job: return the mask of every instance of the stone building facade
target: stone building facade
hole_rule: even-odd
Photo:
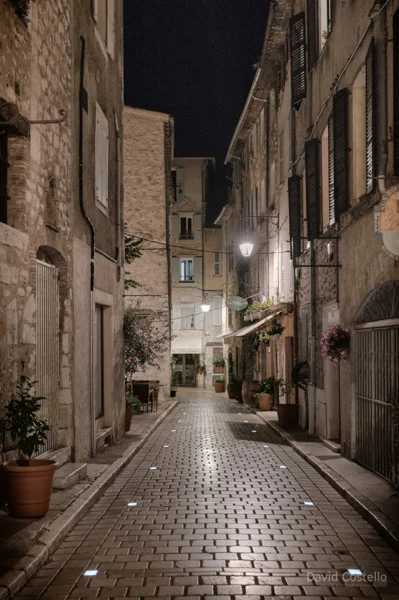
[[[125,265],[125,277],[138,282],[139,286],[125,289],[125,307],[132,306],[137,308],[137,313],[152,319],[161,332],[161,336],[170,339],[164,352],[159,358],[158,367],[149,367],[135,374],[135,378],[147,380],[160,380],[160,396],[166,398],[170,396],[171,326],[171,284],[169,243],[169,209],[174,198],[171,177],[171,160],[173,156],[173,119],[167,114],[133,108],[125,106],[124,114],[124,218],[127,235],[133,235],[143,239],[141,257]]]
[[[266,215],[279,215],[278,230],[288,224],[279,252],[289,251],[283,272],[290,271],[282,294],[280,273],[277,300],[292,300],[293,362],[296,383],[301,365],[303,377],[295,395],[300,407],[300,426],[333,444],[347,457],[354,459],[387,479],[392,479],[395,460],[393,433],[394,405],[398,398],[399,280],[397,210],[399,163],[398,95],[399,87],[399,2],[391,0],[382,4],[372,1],[334,2],[330,0],[288,0],[271,4],[263,50],[255,80],[227,156],[234,166],[232,200],[221,216],[230,231],[240,231],[234,221],[240,199],[252,194],[252,184],[242,181],[242,175],[257,182],[256,125],[260,111],[266,110],[266,154],[258,159],[265,170],[266,188]],[[322,336],[333,324],[348,328],[350,342],[348,359],[335,365],[323,359],[319,350]],[[266,287],[274,303],[278,269],[275,255],[269,255],[269,277]],[[273,228],[265,235],[251,231],[252,242],[269,241],[269,250],[277,251]],[[245,138],[253,138],[247,162],[245,151]],[[240,283],[240,272],[237,266],[238,290]],[[243,283],[252,278],[248,273]]]
[[[112,126],[118,120],[120,133],[122,121],[122,2],[109,2],[108,45],[104,45],[103,11],[105,4],[56,1],[31,2],[27,17],[19,9],[24,3],[1,0],[0,57],[2,76],[0,86],[0,133],[1,151],[0,184],[0,282],[1,296],[0,387],[2,403],[9,401],[21,373],[38,380],[36,391],[47,398],[42,404],[42,415],[53,427],[44,451],[63,446],[74,460],[82,460],[95,453],[99,430],[106,430],[114,439],[120,434],[124,408],[122,313],[123,289],[123,262],[117,262],[121,249],[122,209],[119,179],[123,163],[116,161],[117,134],[113,135],[106,176],[94,165],[98,150],[99,131],[96,127],[96,101],[101,102]],[[101,297],[111,309],[96,331],[109,331],[101,352],[98,338],[97,358],[104,358],[104,365],[95,363],[95,304]],[[96,186],[100,179],[104,191],[107,178],[110,185],[107,206],[96,207]],[[96,418],[96,393],[102,408],[105,400],[107,407],[100,420]],[[11,447],[6,437],[3,453]],[[113,85],[101,85],[104,76]]]
[[[175,187],[175,198],[170,208],[171,228],[170,233],[172,287],[172,357],[173,369],[179,372],[179,385],[197,386],[197,367],[205,362],[204,327],[204,314],[201,308],[204,298],[204,237],[205,207],[209,192],[210,176],[214,166],[214,158],[175,158],[172,162],[172,171]]]

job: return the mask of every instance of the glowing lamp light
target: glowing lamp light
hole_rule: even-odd
[[[249,242],[245,242],[241,244],[240,243],[239,247],[241,254],[244,257],[250,257],[252,253],[253,249],[253,244]]]
[[[97,575],[98,574],[98,570],[87,570],[84,572],[84,576],[92,577]]]
[[[205,300],[203,304],[201,304],[201,308],[202,312],[207,313],[205,312],[209,312],[210,308],[210,304],[208,304]]]

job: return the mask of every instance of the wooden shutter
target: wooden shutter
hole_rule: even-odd
[[[296,107],[306,96],[306,62],[305,39],[305,13],[301,12],[290,19],[290,41],[291,63],[291,87],[292,105]]]
[[[172,282],[177,284],[180,280],[180,258],[178,257],[173,257],[171,263],[172,261]]]
[[[194,239],[198,241],[202,239],[202,218],[201,214],[194,214],[193,221],[193,231]]]
[[[333,225],[335,222],[335,203],[334,180],[334,141],[333,120],[333,116],[330,116],[328,122],[328,176],[329,188],[328,186],[329,194],[329,226]]]
[[[367,193],[372,192],[374,186],[375,164],[375,137],[374,133],[375,129],[374,87],[374,44],[372,40],[366,59],[366,189]]]
[[[201,308],[201,304],[196,304],[195,307],[194,320],[195,318],[195,329],[203,329],[204,323],[204,314]]]
[[[202,283],[202,257],[195,257],[194,260],[194,276],[193,280],[198,283]]]
[[[115,53],[115,0],[106,0],[107,2],[107,51],[110,56],[114,59]],[[102,0],[100,1],[106,1]]]
[[[180,232],[180,216],[175,214],[173,214],[171,218],[172,222],[172,238],[175,240],[179,238]]]
[[[301,254],[301,194],[302,178],[296,175],[292,176],[288,181],[289,207],[289,222],[291,246],[291,254],[294,259]]]
[[[399,175],[399,9],[394,13],[393,24],[393,59],[394,63],[393,70],[393,97],[394,119],[394,125],[393,129],[394,139],[394,171],[395,175]]]
[[[307,231],[307,236],[309,240],[316,239],[319,237],[320,229],[320,142],[316,139],[312,139],[305,144],[306,185]]]
[[[178,202],[184,200],[184,169],[179,167],[177,168],[176,169],[176,199]]]
[[[173,330],[177,330],[181,329],[180,306],[180,305],[176,304],[178,305],[173,305],[172,310],[172,328]]]
[[[318,57],[319,40],[318,39],[318,0],[307,0],[307,36],[308,58],[308,70],[311,71],[317,61]]]
[[[349,206],[348,195],[348,90],[345,88],[335,94],[333,104],[333,126],[334,148],[334,176],[335,220],[338,221],[339,217],[347,211]]]
[[[223,301],[222,296],[214,296],[212,300],[213,300],[213,307],[212,305],[213,310],[212,314],[213,322],[213,326],[221,326],[222,324],[222,307]]]
[[[236,160],[234,160],[232,164],[233,170],[233,187],[236,189],[240,189],[241,181],[241,165],[240,161]]]
[[[108,170],[109,166],[108,153],[108,146],[109,142],[108,137],[108,121],[106,117],[98,104],[96,106],[96,120],[95,143],[95,181],[96,199],[106,207],[108,204]]]

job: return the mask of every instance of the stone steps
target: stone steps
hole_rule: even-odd
[[[335,453],[340,454],[341,449],[341,445],[338,441],[328,440],[324,438],[320,438],[320,441],[330,450]]]
[[[86,478],[87,474],[87,463],[66,463],[57,469],[54,475],[53,482],[53,489],[64,490],[69,488]]]
[[[96,450],[97,450],[112,442],[113,431],[112,427],[108,427],[110,428],[106,428],[102,429],[96,433]]]
[[[71,453],[71,447],[60,447],[53,450],[47,452],[39,456],[42,459],[54,460],[58,465],[57,469],[58,469],[70,461]]]

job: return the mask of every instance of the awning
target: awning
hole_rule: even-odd
[[[279,310],[278,312],[271,314],[257,322],[235,331],[229,333],[222,336],[224,340],[226,340],[235,337],[243,337],[248,334],[256,330],[276,316],[283,313]]]
[[[192,337],[177,337],[172,340],[171,348],[172,354],[201,354],[202,350],[202,338],[200,337],[196,338]]]

